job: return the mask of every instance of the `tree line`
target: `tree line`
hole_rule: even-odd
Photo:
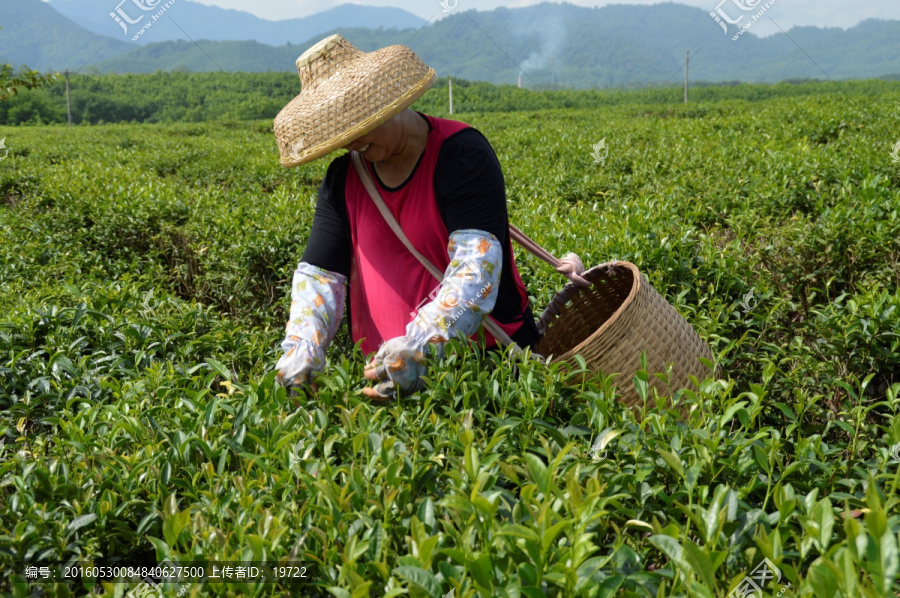
[[[221,120],[252,120],[271,119],[301,90],[298,76],[291,72],[232,73],[214,72],[199,73],[159,71],[147,74],[74,75],[70,77],[70,101],[73,124],[199,122]],[[583,108],[635,104],[666,104],[674,108],[684,100],[681,86],[579,90],[552,88],[530,89],[453,79],[454,107],[456,113]],[[18,80],[22,93],[9,93],[0,102],[0,125],[41,125],[67,122],[65,79],[60,76],[39,75],[31,71],[14,74],[8,67],[0,75],[10,82]],[[720,83],[714,84],[693,83],[691,103],[729,99],[758,102],[774,97],[848,92],[875,95],[900,89],[900,81],[876,80],[845,82],[794,80],[776,84]],[[448,79],[442,78],[413,108],[440,116],[449,114]]]

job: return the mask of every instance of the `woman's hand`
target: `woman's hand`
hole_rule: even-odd
[[[561,265],[556,268],[557,272],[564,274],[567,278],[578,286],[583,287],[590,287],[592,284],[581,276],[585,270],[583,263],[578,255],[570,252],[564,257],[560,259]]]
[[[305,378],[303,382],[296,378],[286,380],[283,375],[283,372],[279,371],[276,377],[277,381],[286,388],[288,398],[292,399],[295,408],[300,407],[300,397],[304,396],[308,399],[316,396],[318,392],[318,385]]]
[[[385,401],[389,399],[393,396],[393,383],[389,381],[367,387],[362,390],[364,396],[377,402]],[[373,381],[380,381],[379,374],[376,372],[377,366],[374,360],[365,367],[364,375],[366,380]],[[383,396],[379,389],[380,386],[385,393]],[[386,388],[389,384],[390,388]]]
[[[407,336],[402,336],[386,341],[381,347],[373,359],[366,367],[364,374],[366,379],[377,383],[373,386],[362,389],[364,396],[373,400],[382,402],[395,397],[398,389],[404,392],[414,392],[423,386],[421,377],[426,373],[424,347],[419,347],[413,339]]]
[[[281,357],[276,365],[277,374],[276,379],[281,385],[289,389],[300,388],[305,385],[309,385],[314,375],[320,370],[324,360],[321,355],[321,349],[313,343],[295,337],[294,339],[290,339],[293,344]]]
[[[364,374],[366,379],[377,383],[363,390],[365,396],[376,401],[385,401],[395,396],[398,390],[408,393],[421,389],[423,385],[421,378],[427,372],[424,363],[426,349],[439,356],[442,352],[443,344],[454,338],[465,338],[476,332],[486,316],[491,312],[497,299],[502,268],[502,250],[499,240],[493,235],[481,230],[467,229],[454,231],[450,236],[448,247],[449,264],[434,299],[416,310],[416,315],[406,328],[406,335],[390,339],[382,345],[372,361],[367,365]]]

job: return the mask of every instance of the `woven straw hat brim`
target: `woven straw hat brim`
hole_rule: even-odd
[[[275,120],[275,132],[281,155],[281,164],[285,167],[295,167],[312,161],[328,154],[367,134],[407,108],[423,95],[435,82],[437,74],[404,46],[391,46],[361,56],[348,67],[337,72],[311,89],[305,89],[280,111]]]

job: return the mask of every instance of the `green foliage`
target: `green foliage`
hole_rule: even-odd
[[[614,258],[631,260],[709,342],[726,374],[673,397],[688,411],[684,419],[651,391],[637,413],[615,402],[621,384],[643,385],[655,372],[639,371],[634,381],[578,372],[460,345],[430,367],[425,391],[381,407],[362,399],[364,358],[341,329],[316,398],[290,397],[273,380],[292,273],[304,246],[326,160],[287,171],[279,167],[269,121],[3,129],[10,155],[0,165],[0,568],[11,573],[16,560],[104,559],[133,554],[177,560],[306,560],[319,568],[310,596],[525,596],[724,596],[766,558],[781,574],[767,582],[764,595],[876,597],[898,592],[898,468],[889,451],[900,442],[900,279],[900,168],[890,160],[900,92],[829,94],[812,85],[814,93],[751,101],[727,98],[684,106],[639,101],[643,92],[597,108],[463,114],[491,140],[505,169],[510,219],[557,256],[573,249],[591,266]],[[539,310],[562,283],[544,264],[517,251],[522,276]],[[236,583],[189,586],[190,595],[274,595],[279,587]],[[13,596],[30,595],[31,585],[4,575],[0,587]],[[609,152],[603,164],[593,163],[592,146],[605,137]],[[123,588],[108,584],[97,595],[122,595]],[[57,583],[47,593],[62,596],[71,589]]]
[[[157,72],[143,75],[79,75],[71,77],[71,104],[73,123],[147,122],[151,123],[192,122],[273,118],[301,89],[296,72],[232,73]],[[772,85],[737,83],[717,85],[699,85],[692,90],[693,106],[686,110],[676,110],[670,105],[681,101],[683,93],[680,87],[652,87],[629,90],[532,90],[453,78],[454,108],[457,113],[539,110],[562,108],[603,108],[612,106],[631,105],[644,107],[648,117],[671,118],[698,118],[715,115],[719,109],[708,103],[724,100],[755,102],[790,96],[829,95],[839,92],[875,98],[900,90],[899,82],[874,80],[842,83],[807,81],[786,82]],[[65,81],[60,78],[53,85],[0,102],[0,124],[66,123]],[[445,116],[449,115],[448,80],[442,77],[417,103],[417,108],[427,113]],[[823,143],[840,132],[838,120],[827,130],[809,133],[811,142]]]
[[[241,120],[271,118],[300,91],[299,77],[288,73],[243,73],[239,75],[216,73],[159,72],[151,75],[72,76],[69,81],[73,124],[109,122],[195,122],[220,119]],[[41,113],[43,122],[66,122],[65,81],[58,81],[55,85],[0,103],[0,124],[19,124],[29,121],[20,116],[19,105],[38,104],[47,108]]]
[[[48,74],[42,74],[36,71],[32,70],[23,69],[16,73],[10,64],[4,64],[0,66],[0,100],[6,99],[11,95],[16,95],[20,89],[34,89],[50,83],[55,79],[54,75]]]

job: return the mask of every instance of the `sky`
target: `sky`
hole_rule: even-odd
[[[779,32],[777,26],[786,30],[794,26],[851,27],[863,20],[873,18],[900,20],[900,0],[775,0],[766,13],[778,26],[767,20],[756,24],[752,32],[758,35],[767,35]],[[347,3],[349,0],[195,0],[203,3],[245,11],[265,19],[276,20],[307,16]],[[456,7],[448,13],[444,13],[439,0],[363,0],[350,3],[374,6],[386,6],[402,8],[425,19],[438,19],[457,10],[492,10],[502,6],[513,8],[535,4],[542,0],[444,0],[447,6]],[[633,4],[650,5],[660,3],[654,0],[569,0],[573,4],[589,7],[605,6],[611,4]],[[722,0],[680,0],[679,3],[697,7],[709,11],[715,10]],[[732,2],[740,3],[748,0],[725,0],[726,6]],[[749,0],[750,5],[756,5],[755,0]]]

